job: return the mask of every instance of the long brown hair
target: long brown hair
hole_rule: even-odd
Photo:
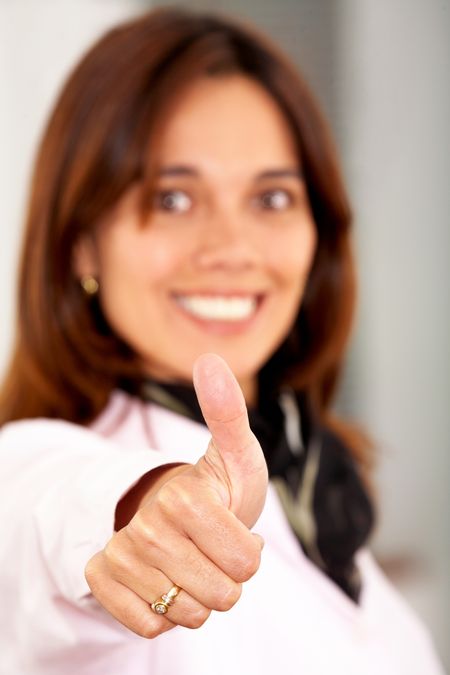
[[[52,113],[37,156],[21,260],[16,345],[0,398],[0,422],[40,416],[65,419],[84,425],[97,416],[105,406],[112,389],[124,378],[139,376],[141,369],[138,356],[111,331],[96,299],[88,300],[82,292],[72,266],[73,248],[80,236],[89,231],[135,181],[151,184],[148,157],[155,145],[153,131],[174,97],[198,75],[220,76],[230,72],[241,72],[257,80],[275,99],[295,134],[318,236],[318,247],[294,330],[262,370],[262,379],[273,387],[284,381],[306,392],[319,415],[326,416],[334,392],[353,315],[355,292],[354,270],[350,244],[351,214],[328,129],[305,82],[284,55],[264,37],[249,28],[214,15],[199,14],[173,8],[156,10],[109,31],[85,56],[67,81]]]

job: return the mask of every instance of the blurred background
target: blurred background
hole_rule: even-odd
[[[271,34],[301,67],[320,99],[337,141],[355,213],[355,233],[360,281],[360,300],[354,338],[338,403],[341,412],[362,422],[378,444],[377,488],[380,502],[379,526],[373,541],[373,551],[395,584],[429,626],[443,661],[450,667],[448,628],[450,621],[450,278],[450,87],[450,0],[306,0],[181,0],[177,5],[226,11],[250,20]],[[16,265],[32,157],[50,105],[68,70],[91,41],[111,24],[156,5],[173,3],[133,0],[0,0],[0,69],[2,100],[0,108],[0,375],[6,366],[13,334]]]

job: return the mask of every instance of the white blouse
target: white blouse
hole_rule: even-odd
[[[33,420],[8,424],[0,432],[0,509],[2,526],[0,540],[0,675],[213,675],[282,673],[286,675],[443,675],[427,631],[384,576],[367,550],[360,551],[356,559],[364,582],[360,605],[354,604],[343,591],[306,558],[288,524],[274,489],[270,485],[265,507],[254,529],[266,540],[259,572],[244,585],[242,597],[233,609],[224,613],[214,612],[200,630],[176,628],[152,640],[140,638],[115,621],[93,598],[84,577],[84,567],[91,556],[104,546],[113,533],[114,510],[119,499],[147,470],[171,462],[195,462],[205,451],[210,435],[204,426],[152,404],[145,404],[117,391],[106,410],[89,430],[63,421]]]

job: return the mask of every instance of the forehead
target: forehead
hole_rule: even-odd
[[[216,77],[203,77],[186,87],[180,96],[176,98],[158,132],[158,143],[157,162],[160,167],[169,164],[185,164],[194,165],[201,170],[212,171],[225,166],[231,171],[239,172],[281,167],[295,168],[299,165],[294,136],[277,103],[259,83],[242,75],[228,75]]]

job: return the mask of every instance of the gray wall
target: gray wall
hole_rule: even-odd
[[[347,397],[354,412],[372,430],[380,446],[378,481],[380,493],[380,527],[374,547],[391,569],[400,587],[429,623],[448,665],[450,661],[448,637],[449,611],[450,532],[448,527],[450,462],[450,274],[450,191],[448,187],[450,172],[450,85],[450,3],[437,1],[403,0],[377,2],[342,0],[337,28],[337,66],[340,88],[337,114],[344,160],[355,209],[361,284],[360,311]]]

